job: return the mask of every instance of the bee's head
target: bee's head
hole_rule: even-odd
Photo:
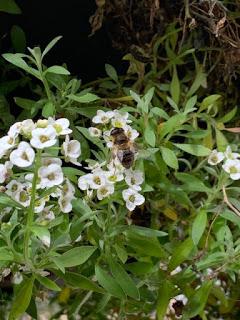
[[[125,133],[124,132],[124,129],[122,128],[114,128],[112,129],[110,134],[112,135],[110,136],[115,136],[121,134]]]

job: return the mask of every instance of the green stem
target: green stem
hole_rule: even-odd
[[[32,181],[31,200],[29,208],[27,211],[26,231],[24,235],[24,257],[26,261],[29,261],[29,244],[31,232],[31,228],[33,221],[34,217],[34,213],[35,205],[37,184],[38,174],[38,170],[40,166],[41,151],[39,150],[38,149],[35,160],[34,176]]]

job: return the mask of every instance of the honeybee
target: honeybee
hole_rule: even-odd
[[[113,156],[118,158],[122,165],[127,169],[131,168],[133,164],[134,163],[136,150],[133,143],[126,134],[123,128],[113,128],[110,134],[113,140]]]

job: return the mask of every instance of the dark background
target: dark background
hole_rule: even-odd
[[[96,8],[95,0],[16,0],[16,2],[22,10],[22,14],[18,15],[13,15],[0,13],[0,28],[2,43],[2,52],[8,51],[8,33],[13,25],[18,25],[24,30],[27,40],[27,46],[31,47],[36,46],[43,48],[56,36],[60,35],[64,36],[46,57],[45,64],[49,65],[66,63],[70,72],[78,78],[82,79],[85,83],[105,75],[104,67],[105,63],[113,64],[120,73],[124,70],[124,65],[121,60],[122,54],[113,48],[111,42],[106,26],[96,32],[96,34],[90,37],[91,29],[89,22],[89,17],[95,12]]]

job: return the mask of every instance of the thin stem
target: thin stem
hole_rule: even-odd
[[[35,163],[34,174],[32,182],[31,199],[29,208],[27,211],[26,231],[24,235],[24,257],[26,261],[29,261],[29,244],[31,232],[31,228],[33,221],[34,217],[34,213],[36,196],[36,190],[38,175],[38,171],[40,164],[41,151],[38,150],[36,156]]]

